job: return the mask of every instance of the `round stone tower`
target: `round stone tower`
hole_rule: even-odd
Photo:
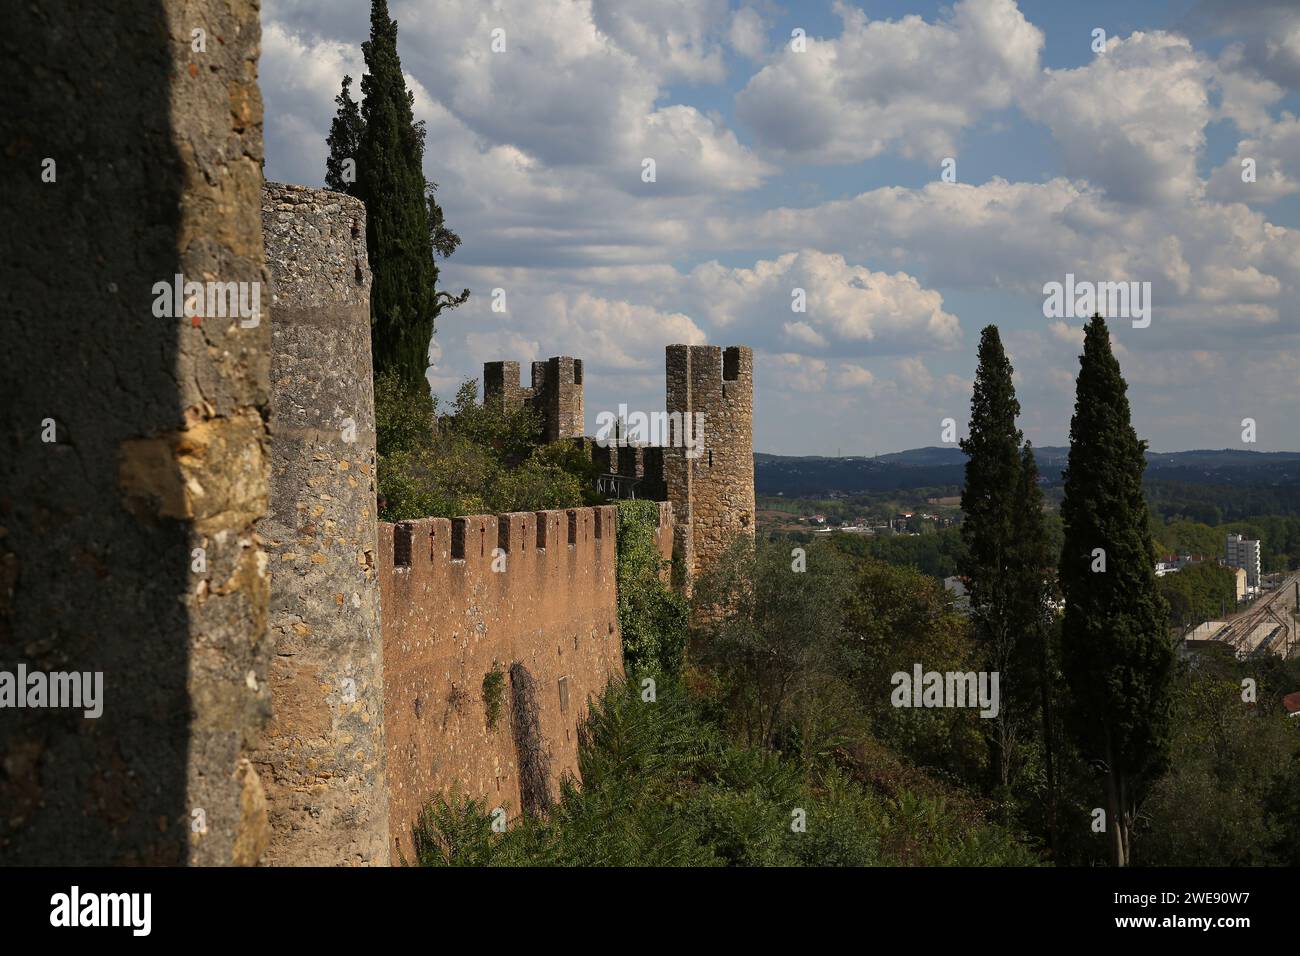
[[[377,576],[376,447],[370,340],[369,288],[364,205],[353,197],[299,186],[266,183],[263,191],[262,212],[266,257],[271,276],[271,445],[272,459],[270,517],[261,529],[271,568],[270,624],[276,652],[270,670],[272,718],[255,761],[267,786],[272,834],[264,865],[387,865],[389,852],[379,593]]]

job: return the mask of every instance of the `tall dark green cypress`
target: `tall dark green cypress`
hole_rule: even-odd
[[[968,457],[961,503],[964,516],[961,529],[966,555],[961,569],[969,588],[973,631],[988,668],[1000,672],[1001,706],[990,735],[997,783],[1005,788],[1010,783],[1014,732],[1014,681],[1010,679],[1020,635],[1012,608],[1017,582],[1008,565],[1014,547],[1020,462],[1020,432],[1015,423],[1020,410],[1012,380],[1013,370],[1003,348],[997,326],[989,325],[981,333],[967,438],[960,443]]]
[[[1112,351],[1106,322],[1096,314],[1087,325],[1078,379],[1063,503],[1064,542],[1059,571],[1065,603],[1062,638],[1062,667],[1071,698],[1069,726],[1082,754],[1101,765],[1105,774],[1106,823],[1113,864],[1126,865],[1131,859],[1130,835],[1134,811],[1146,783],[1166,765],[1169,745],[1170,687],[1174,650],[1165,628],[1167,613],[1155,583],[1155,553],[1142,486],[1146,447],[1133,430],[1125,382]]]
[[[423,129],[414,120],[411,93],[407,90],[397,50],[397,23],[389,16],[387,0],[372,0],[370,39],[362,45],[368,73],[361,80],[363,129],[358,158],[356,194],[367,206],[367,245],[373,276],[371,292],[372,354],[376,378],[389,371],[410,384],[423,384],[437,307],[436,279],[422,165]]]
[[[337,109],[327,140],[329,152],[326,163],[325,185],[329,189],[351,195],[356,194],[355,165],[358,159],[364,127],[359,106],[351,97],[350,88],[353,81],[351,75],[344,75],[340,92],[335,99]],[[352,162],[352,176],[348,174],[348,160]]]
[[[1049,553],[1049,543],[1043,515],[1043,494],[1039,484],[1039,474],[1031,443],[1026,442],[1021,453],[1013,549],[1008,571],[1017,585],[1011,596],[1011,615],[1025,643],[1026,666],[1017,676],[1017,684],[1027,688],[1037,683],[1047,796],[1044,818],[1049,848],[1056,849],[1056,794],[1053,704],[1056,665],[1051,652],[1053,577],[1054,555]]]

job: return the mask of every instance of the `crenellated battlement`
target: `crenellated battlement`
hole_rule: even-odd
[[[551,796],[556,799],[564,774],[577,774],[578,727],[590,696],[600,693],[609,678],[622,673],[621,639],[617,619],[617,509],[613,505],[560,510],[426,519],[378,524],[378,572],[383,612],[384,706],[388,752],[390,827],[396,853],[411,858],[411,827],[425,804],[453,791],[503,807],[512,818],[522,807],[516,741],[507,710],[493,726],[483,694],[484,679],[496,669],[506,675],[518,663],[536,683],[541,738],[549,753]]]
[[[484,402],[530,403],[542,414],[548,442],[571,436],[598,467],[601,492],[608,496],[670,501],[674,509],[676,544],[674,553],[683,570],[682,583],[689,591],[690,579],[712,564],[736,535],[754,537],[756,526],[753,456],[753,352],[748,346],[676,345],[665,347],[666,401],[662,415],[668,434],[661,435],[664,445],[626,444],[619,430],[622,418],[602,440],[582,436],[582,360],[560,357],[532,364],[533,388],[525,389],[519,383],[519,362],[495,361],[484,365]],[[640,434],[631,426],[630,437]]]
[[[462,561],[468,569],[503,558],[508,572],[511,560],[568,560],[560,549],[575,549],[602,559],[613,545],[617,516],[616,506],[606,505],[581,508],[508,513],[497,516],[479,515],[450,518],[426,518],[393,523],[379,522],[379,560],[381,569],[389,565],[395,571],[413,567]],[[533,552],[545,552],[545,556],[539,559]]]
[[[507,407],[530,405],[539,416],[546,441],[551,442],[564,438],[581,438],[584,431],[583,361],[567,356],[556,356],[544,361],[534,361],[531,366],[531,387],[525,388],[520,384],[520,364],[516,361],[497,361],[485,363],[483,377],[483,404],[502,403]]]

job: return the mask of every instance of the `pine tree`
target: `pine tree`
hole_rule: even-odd
[[[1024,639],[1029,656],[1036,658],[1032,663],[1033,675],[1024,674],[1026,685],[1031,681],[1038,685],[1047,797],[1045,820],[1049,848],[1056,848],[1056,802],[1054,727],[1052,708],[1055,667],[1050,648],[1051,633],[1052,561],[1043,515],[1043,495],[1039,483],[1039,473],[1031,443],[1026,442],[1021,454],[1013,551],[1009,571],[1018,586],[1013,590],[1011,616]]]
[[[356,194],[367,206],[367,245],[373,276],[371,291],[372,351],[376,379],[390,371],[409,384],[423,384],[438,301],[425,182],[422,169],[423,126],[414,122],[413,97],[406,87],[397,50],[397,23],[389,16],[387,0],[372,0],[370,39],[362,45],[368,73],[361,80],[363,129],[358,152]]]
[[[328,189],[355,196],[355,168],[364,127],[359,106],[351,97],[350,88],[353,81],[351,75],[344,75],[341,90],[335,99],[338,109],[332,122],[327,141],[329,152],[326,164],[325,184]]]
[[[968,437],[960,443],[968,458],[961,504],[964,516],[961,531],[967,554],[961,568],[969,589],[973,630],[989,668],[1000,673],[1004,699],[991,731],[997,782],[1004,788],[1010,783],[1012,755],[1015,745],[1015,702],[1007,692],[1014,686],[1010,673],[1021,634],[1012,615],[1013,596],[1018,584],[1008,563],[1014,549],[1017,512],[1021,505],[1017,498],[1020,475],[1020,433],[1015,422],[1020,410],[1012,380],[1013,369],[1004,352],[997,326],[991,325],[982,330],[972,400]]]
[[[1079,371],[1062,510],[1065,538],[1060,564],[1060,579],[1065,601],[1062,641],[1062,669],[1072,696],[1070,725],[1082,755],[1100,764],[1105,775],[1106,825],[1114,865],[1125,865],[1131,858],[1130,834],[1135,807],[1145,784],[1167,761],[1171,673],[1174,651],[1165,629],[1167,611],[1155,587],[1154,548],[1142,486],[1146,447],[1132,428],[1125,383],[1111,349],[1105,321],[1097,314],[1085,327],[1084,349]]]

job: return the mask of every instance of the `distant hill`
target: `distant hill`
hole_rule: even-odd
[[[837,492],[845,494],[962,486],[966,457],[959,448],[949,446],[920,448],[872,457],[783,456],[755,453],[755,483],[758,494],[797,496],[814,496]],[[1170,452],[1147,452],[1147,480],[1209,485],[1273,485],[1300,484],[1300,452],[1258,452],[1235,449]],[[1068,447],[1045,446],[1034,448],[1039,467],[1049,485],[1058,484],[1068,456]]]

